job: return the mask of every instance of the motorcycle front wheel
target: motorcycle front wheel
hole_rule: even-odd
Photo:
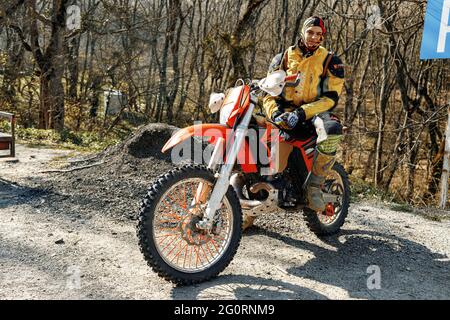
[[[188,285],[206,281],[216,276],[226,268],[232,260],[238,248],[242,234],[242,214],[240,204],[233,188],[229,187],[224,197],[220,208],[216,213],[212,228],[209,232],[197,227],[197,223],[202,219],[215,182],[214,173],[204,166],[196,165],[187,165],[180,168],[175,169],[161,176],[151,186],[140,208],[137,232],[140,248],[149,266],[160,276],[179,285]]]

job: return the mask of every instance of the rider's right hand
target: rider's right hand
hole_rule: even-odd
[[[273,112],[275,113],[271,116],[273,117],[273,121],[276,125],[282,129],[287,130],[291,130],[295,128],[298,124],[300,124],[305,121],[305,113],[302,108],[299,108],[291,112],[286,112],[282,113],[279,111]]]

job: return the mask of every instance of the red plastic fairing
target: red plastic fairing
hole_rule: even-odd
[[[308,155],[305,151],[311,148],[315,148],[316,144],[315,143],[315,138],[313,137],[306,140],[301,141],[299,140],[295,141],[292,143],[294,147],[299,148],[302,154],[302,156],[305,162],[308,172],[312,170],[313,161],[314,157],[314,152],[310,152]]]

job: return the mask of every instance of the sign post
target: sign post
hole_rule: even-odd
[[[441,192],[439,208],[444,209],[446,205],[448,192],[449,167],[450,149],[450,109],[448,115],[447,126],[445,136],[445,149],[443,161],[443,166],[441,180]],[[450,105],[450,100],[449,103]]]
[[[446,59],[450,58],[450,0],[428,0],[426,9],[425,20],[420,53],[420,59]],[[441,180],[441,193],[440,197],[439,208],[445,209],[448,193],[449,166],[450,148],[450,110],[449,108],[445,139],[445,150],[443,162],[443,166]]]

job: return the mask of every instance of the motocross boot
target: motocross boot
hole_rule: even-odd
[[[309,208],[315,211],[325,211],[325,204],[322,193],[321,186],[325,181],[325,178],[330,171],[335,161],[335,155],[328,155],[316,150],[315,156],[311,173],[309,178],[307,190],[307,204]]]

